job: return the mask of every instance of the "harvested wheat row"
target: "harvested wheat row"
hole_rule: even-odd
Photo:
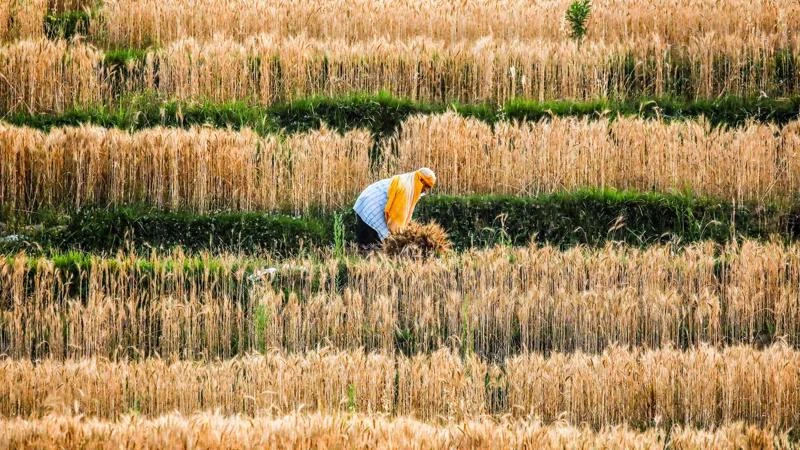
[[[378,259],[359,260],[289,261],[277,265],[276,277],[253,283],[248,273],[268,262],[243,262],[231,257],[192,259],[179,254],[145,259],[121,254],[114,258],[93,257],[82,270],[61,271],[50,259],[0,258],[0,353],[19,358],[137,357],[154,355],[192,359],[225,358],[255,350],[305,351],[321,345],[407,353],[432,351],[444,346],[471,351],[494,361],[523,351],[600,351],[614,343],[652,348],[740,342],[764,345],[782,338],[792,345],[800,345],[800,246],[746,242],[719,250],[712,245],[698,244],[677,252],[660,245],[643,250],[627,247],[559,251],[553,248],[494,249],[422,262]]]
[[[406,417],[393,418],[385,415],[354,415],[292,414],[280,417],[258,416],[254,418],[207,413],[184,415],[174,414],[145,418],[132,415],[113,421],[65,415],[53,415],[38,419],[17,418],[0,421],[0,428],[6,431],[0,438],[0,448],[107,448],[134,447],[140,449],[183,449],[186,442],[194,442],[199,448],[218,449],[280,448],[309,449],[323,448],[382,449],[505,449],[514,448],[535,449],[598,448],[664,449],[665,443],[671,448],[690,449],[792,448],[787,434],[738,423],[729,424],[710,430],[676,426],[667,434],[662,428],[650,428],[639,432],[626,426],[605,427],[598,431],[564,424],[545,425],[536,420],[512,420],[505,418],[480,417],[458,422],[431,424]]]
[[[102,20],[96,22],[92,34],[94,38],[115,46],[161,45],[186,37],[208,39],[218,35],[239,39],[266,32],[290,35],[303,35],[323,39],[345,39],[352,41],[380,38],[405,39],[422,36],[451,41],[492,36],[499,39],[541,39],[564,40],[569,36],[563,18],[570,0],[535,2],[523,0],[436,2],[425,0],[387,0],[379,2],[367,0],[306,0],[278,3],[265,0],[183,0],[164,2],[153,0],[106,0],[99,14]],[[742,39],[754,35],[776,36],[785,41],[800,25],[800,5],[776,0],[728,0],[721,2],[710,0],[652,0],[637,2],[618,0],[594,0],[586,38],[589,42],[601,40],[615,42],[656,35],[666,43],[685,44],[706,33],[735,35]]]
[[[144,59],[131,61],[124,71],[112,66],[98,68],[104,56],[92,46],[80,43],[68,46],[62,41],[20,41],[0,47],[0,73],[7,81],[0,85],[0,111],[62,111],[71,105],[85,106],[101,101],[111,105],[123,94],[148,90],[168,99],[226,101],[240,100],[268,104],[314,95],[337,95],[359,92],[375,93],[381,91],[419,101],[502,102],[517,98],[540,100],[676,95],[691,97],[713,97],[719,95],[785,95],[800,82],[800,73],[785,65],[798,57],[798,35],[780,49],[772,39],[753,36],[746,38],[708,35],[676,48],[656,38],[644,38],[622,43],[591,42],[581,46],[571,41],[502,41],[489,38],[451,43],[421,37],[390,41],[383,39],[355,42],[261,35],[241,41],[217,39],[203,43],[191,38],[177,41],[161,49],[149,51]]]
[[[155,359],[114,362],[95,359],[59,361],[0,360],[0,415],[39,417],[49,412],[82,414],[114,419],[135,409],[144,415],[213,410],[226,414],[284,414],[300,410],[326,413],[340,411],[409,415],[425,420],[441,418],[458,420],[484,414],[509,414],[515,417],[537,416],[548,422],[561,419],[596,427],[626,423],[637,426],[684,424],[710,426],[739,421],[786,430],[800,424],[800,352],[778,344],[763,350],[737,346],[721,349],[705,346],[684,352],[668,348],[653,350],[610,348],[598,355],[556,353],[548,357],[537,354],[523,354],[495,364],[445,350],[409,357],[372,353],[323,350],[302,354],[272,353],[217,362],[201,363]]]
[[[624,118],[614,120],[558,119],[535,123],[502,122],[493,126],[450,113],[434,116],[418,116],[407,119],[397,134],[380,145],[381,153],[388,156],[380,167],[369,169],[373,140],[367,131],[354,130],[341,135],[327,129],[281,137],[260,137],[246,129],[239,132],[205,128],[154,128],[134,133],[90,126],[57,128],[47,133],[24,127],[0,125],[0,201],[6,208],[29,211],[44,208],[77,209],[86,206],[107,206],[144,203],[160,208],[205,212],[211,210],[291,210],[297,212],[320,208],[328,210],[347,206],[370,181],[421,166],[434,167],[440,180],[436,191],[449,194],[495,194],[532,195],[587,187],[667,191],[690,189],[702,195],[738,202],[788,202],[800,186],[800,122],[791,122],[780,130],[771,125],[751,124],[731,130],[713,129],[705,121],[670,123]]]

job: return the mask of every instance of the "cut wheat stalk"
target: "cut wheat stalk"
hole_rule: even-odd
[[[442,256],[451,250],[452,245],[445,231],[441,226],[434,222],[423,224],[411,221],[401,232],[391,234],[383,243],[383,250],[387,255],[408,257],[415,258],[427,258],[437,256]]]

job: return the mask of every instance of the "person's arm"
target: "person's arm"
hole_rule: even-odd
[[[390,219],[390,212],[397,198],[399,178],[400,177],[394,176],[389,186],[387,194],[387,203],[384,211],[384,215],[386,223],[388,228],[391,233],[396,233],[396,225]]]

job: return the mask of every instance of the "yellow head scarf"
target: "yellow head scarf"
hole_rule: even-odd
[[[424,187],[431,188],[436,184],[436,174],[430,169],[425,167],[415,171],[394,176],[391,181],[388,193],[388,199],[385,211],[386,222],[390,232],[396,233],[402,230],[410,221],[415,207],[420,197]]]

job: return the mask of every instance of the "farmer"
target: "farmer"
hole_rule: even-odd
[[[425,167],[412,172],[402,174],[378,181],[368,186],[359,196],[353,208],[356,213],[356,237],[359,245],[363,248],[369,248],[379,244],[392,233],[400,232],[409,223],[418,200],[428,192],[436,183],[436,174],[430,169]]]

